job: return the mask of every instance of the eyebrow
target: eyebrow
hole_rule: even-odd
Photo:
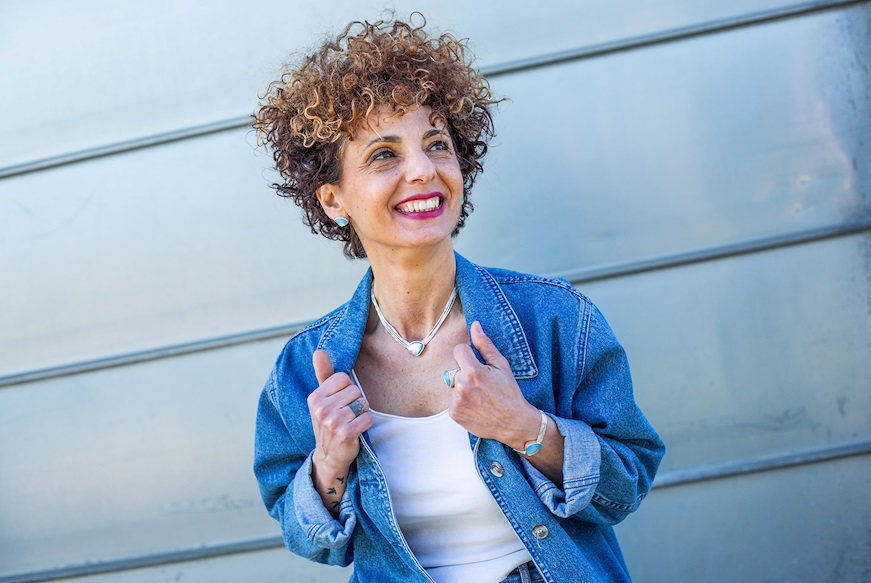
[[[376,137],[368,142],[365,147],[367,148],[377,143],[398,143],[402,141],[400,137],[395,135],[387,135],[389,136]],[[443,134],[443,130],[433,128],[424,133],[423,139],[427,139],[434,136]]]

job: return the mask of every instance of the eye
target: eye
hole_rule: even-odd
[[[429,150],[435,150],[448,151],[450,150],[449,146],[446,141],[442,140],[436,140],[429,146]]]
[[[394,157],[395,155],[393,151],[389,149],[385,148],[386,149],[380,149],[373,153],[370,159],[371,161],[382,160]]]

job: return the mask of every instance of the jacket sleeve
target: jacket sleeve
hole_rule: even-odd
[[[558,487],[524,459],[523,463],[531,484],[541,500],[556,516],[603,524],[616,524],[636,509],[649,491],[665,449],[664,444],[635,403],[628,363],[625,353],[601,313],[587,300],[579,329],[577,378],[571,386],[576,387],[571,395],[562,395],[558,401],[569,400],[571,409],[562,416],[552,416],[564,438],[563,489]]]
[[[341,501],[338,519],[334,519],[324,505],[311,480],[311,453],[297,443],[276,406],[274,370],[261,395],[257,412],[254,460],[254,470],[263,500],[270,515],[280,523],[285,545],[290,551],[313,561],[334,565],[347,566],[352,562],[351,536],[357,521],[348,490]]]

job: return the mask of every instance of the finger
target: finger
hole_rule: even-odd
[[[353,413],[355,417],[359,417],[361,414],[367,410],[367,405],[366,400],[362,397],[356,399],[347,405],[345,406]]]
[[[346,441],[355,436],[352,429],[348,426],[355,423],[358,418],[369,413],[368,403],[363,396],[340,405],[323,403],[312,411],[313,424],[321,430]]]
[[[356,416],[349,405],[340,409],[326,424],[331,430],[348,438],[352,438],[357,436],[371,426],[373,419],[368,406]]]
[[[348,429],[358,437],[365,431],[371,428],[373,422],[373,418],[371,414],[367,409],[348,424]]]
[[[331,394],[323,394],[320,401],[322,408],[329,410],[337,410],[347,406],[351,403],[357,400],[366,401],[358,387],[351,382],[342,388]]]
[[[504,369],[506,361],[501,353],[489,337],[484,332],[480,322],[476,321],[471,325],[471,341],[482,357],[486,364],[493,366],[500,369]]]
[[[321,427],[326,431],[321,436],[321,440],[328,450],[337,446],[349,446],[359,438],[362,433],[371,427],[373,420],[371,415],[368,411],[355,418],[349,411],[346,415],[350,418],[335,418],[330,420]]]
[[[461,374],[464,372],[468,373],[474,371],[478,368],[485,366],[480,363],[475,355],[471,346],[467,344],[460,344],[454,347],[453,354],[454,358],[460,370],[460,371],[457,375]]]
[[[329,385],[336,385],[331,381],[341,381],[341,377],[347,377],[343,373],[331,377],[328,381],[326,387],[322,386],[308,395],[307,402],[312,419],[324,423],[338,414],[344,423],[354,416],[349,411],[345,411],[348,415],[341,413],[350,403],[361,397],[360,389],[348,379],[347,384],[341,387],[337,386],[332,387]]]
[[[334,370],[329,355],[323,350],[319,349],[314,351],[312,358],[314,370],[319,384],[323,384],[334,372]]]

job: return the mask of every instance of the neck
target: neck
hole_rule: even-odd
[[[381,310],[385,317],[401,336],[410,341],[422,339],[433,327],[442,313],[455,285],[456,265],[452,244],[444,247],[398,258],[370,257],[374,280],[373,289]],[[370,310],[370,326],[378,326],[377,314]]]

